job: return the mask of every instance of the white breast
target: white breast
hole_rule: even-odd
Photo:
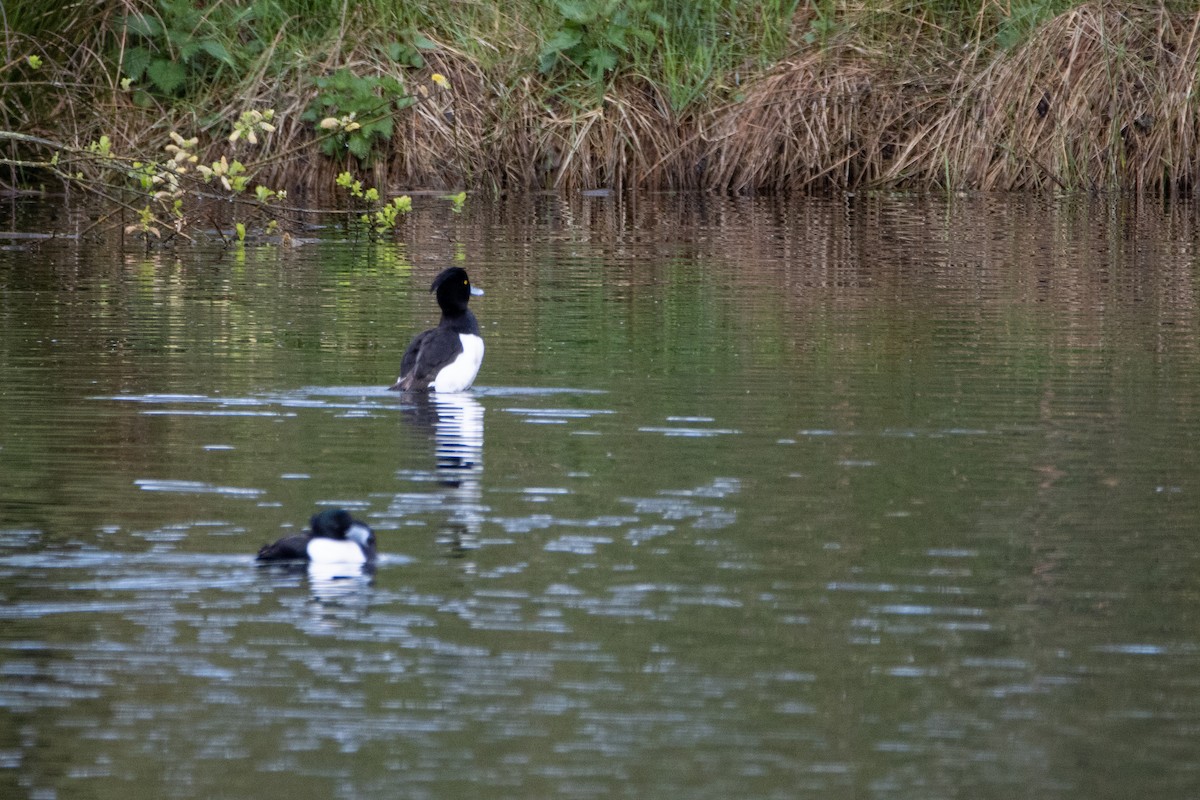
[[[362,548],[357,542],[348,540],[332,539],[324,537],[315,537],[308,542],[307,550],[310,560],[315,563],[365,564],[366,558]]]
[[[482,338],[473,334],[459,334],[463,350],[454,361],[440,370],[432,386],[435,391],[441,393],[449,393],[462,392],[470,388],[479,370],[484,354],[484,344]]]

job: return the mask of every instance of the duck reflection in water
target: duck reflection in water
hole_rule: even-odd
[[[443,488],[442,503],[450,511],[439,532],[439,542],[448,546],[452,556],[462,557],[477,547],[485,508],[482,502],[484,408],[472,395],[461,393],[405,393],[405,400],[412,405],[407,409],[406,420],[433,435],[437,482]]]

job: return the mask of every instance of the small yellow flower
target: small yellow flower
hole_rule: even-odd
[[[434,73],[431,77],[431,81],[442,89],[450,89],[450,84],[447,78],[442,73]]]

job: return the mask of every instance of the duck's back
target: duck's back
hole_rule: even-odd
[[[273,543],[265,545],[260,549],[257,555],[258,560],[267,561],[300,559],[308,559],[307,547],[311,537],[303,533],[283,538]]]

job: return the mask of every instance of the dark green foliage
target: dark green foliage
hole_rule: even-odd
[[[369,159],[376,144],[382,145],[391,139],[394,128],[392,113],[412,105],[413,99],[398,79],[388,76],[359,76],[344,67],[328,76],[318,77],[315,81],[319,93],[302,117],[315,124],[328,117],[345,118],[352,114],[359,127],[349,131],[344,130],[321,141],[322,152],[333,157],[346,149],[364,163]]]
[[[1005,49],[1012,49],[1027,40],[1033,33],[1037,27],[1073,5],[1067,0],[1025,0],[1025,2],[1015,2],[1011,4],[1011,12],[1000,21],[996,34],[996,40],[999,46]]]
[[[647,50],[654,47],[662,30],[668,26],[666,18],[652,8],[652,3],[645,0],[630,2],[626,0],[558,0],[556,7],[562,18],[561,26],[546,42],[539,54],[539,68],[542,73],[549,73],[560,67],[581,71],[592,82],[599,83],[607,74],[616,70],[621,62],[634,60],[639,48]]]
[[[262,49],[261,42],[253,38],[239,39],[236,32],[253,24],[265,13],[278,10],[270,0],[259,0],[243,7],[225,3],[198,5],[188,0],[159,0],[155,10],[129,14],[124,17],[124,30],[127,36],[123,53],[122,72],[145,90],[168,96],[179,96],[195,86],[219,80],[225,72],[242,70]],[[121,55],[120,43],[114,45],[114,59]]]
[[[399,65],[417,68],[425,67],[425,61],[420,52],[436,49],[436,45],[426,37],[416,32],[410,32],[405,41],[392,41],[385,48],[389,59]]]
[[[620,73],[637,74],[659,85],[675,109],[680,110],[715,90],[724,90],[725,76],[751,63],[766,64],[781,56],[787,47],[789,31],[798,0],[768,0],[752,4],[729,0],[557,0],[554,7],[558,15],[539,53],[540,73],[571,81],[582,79],[601,89],[607,80]]]

